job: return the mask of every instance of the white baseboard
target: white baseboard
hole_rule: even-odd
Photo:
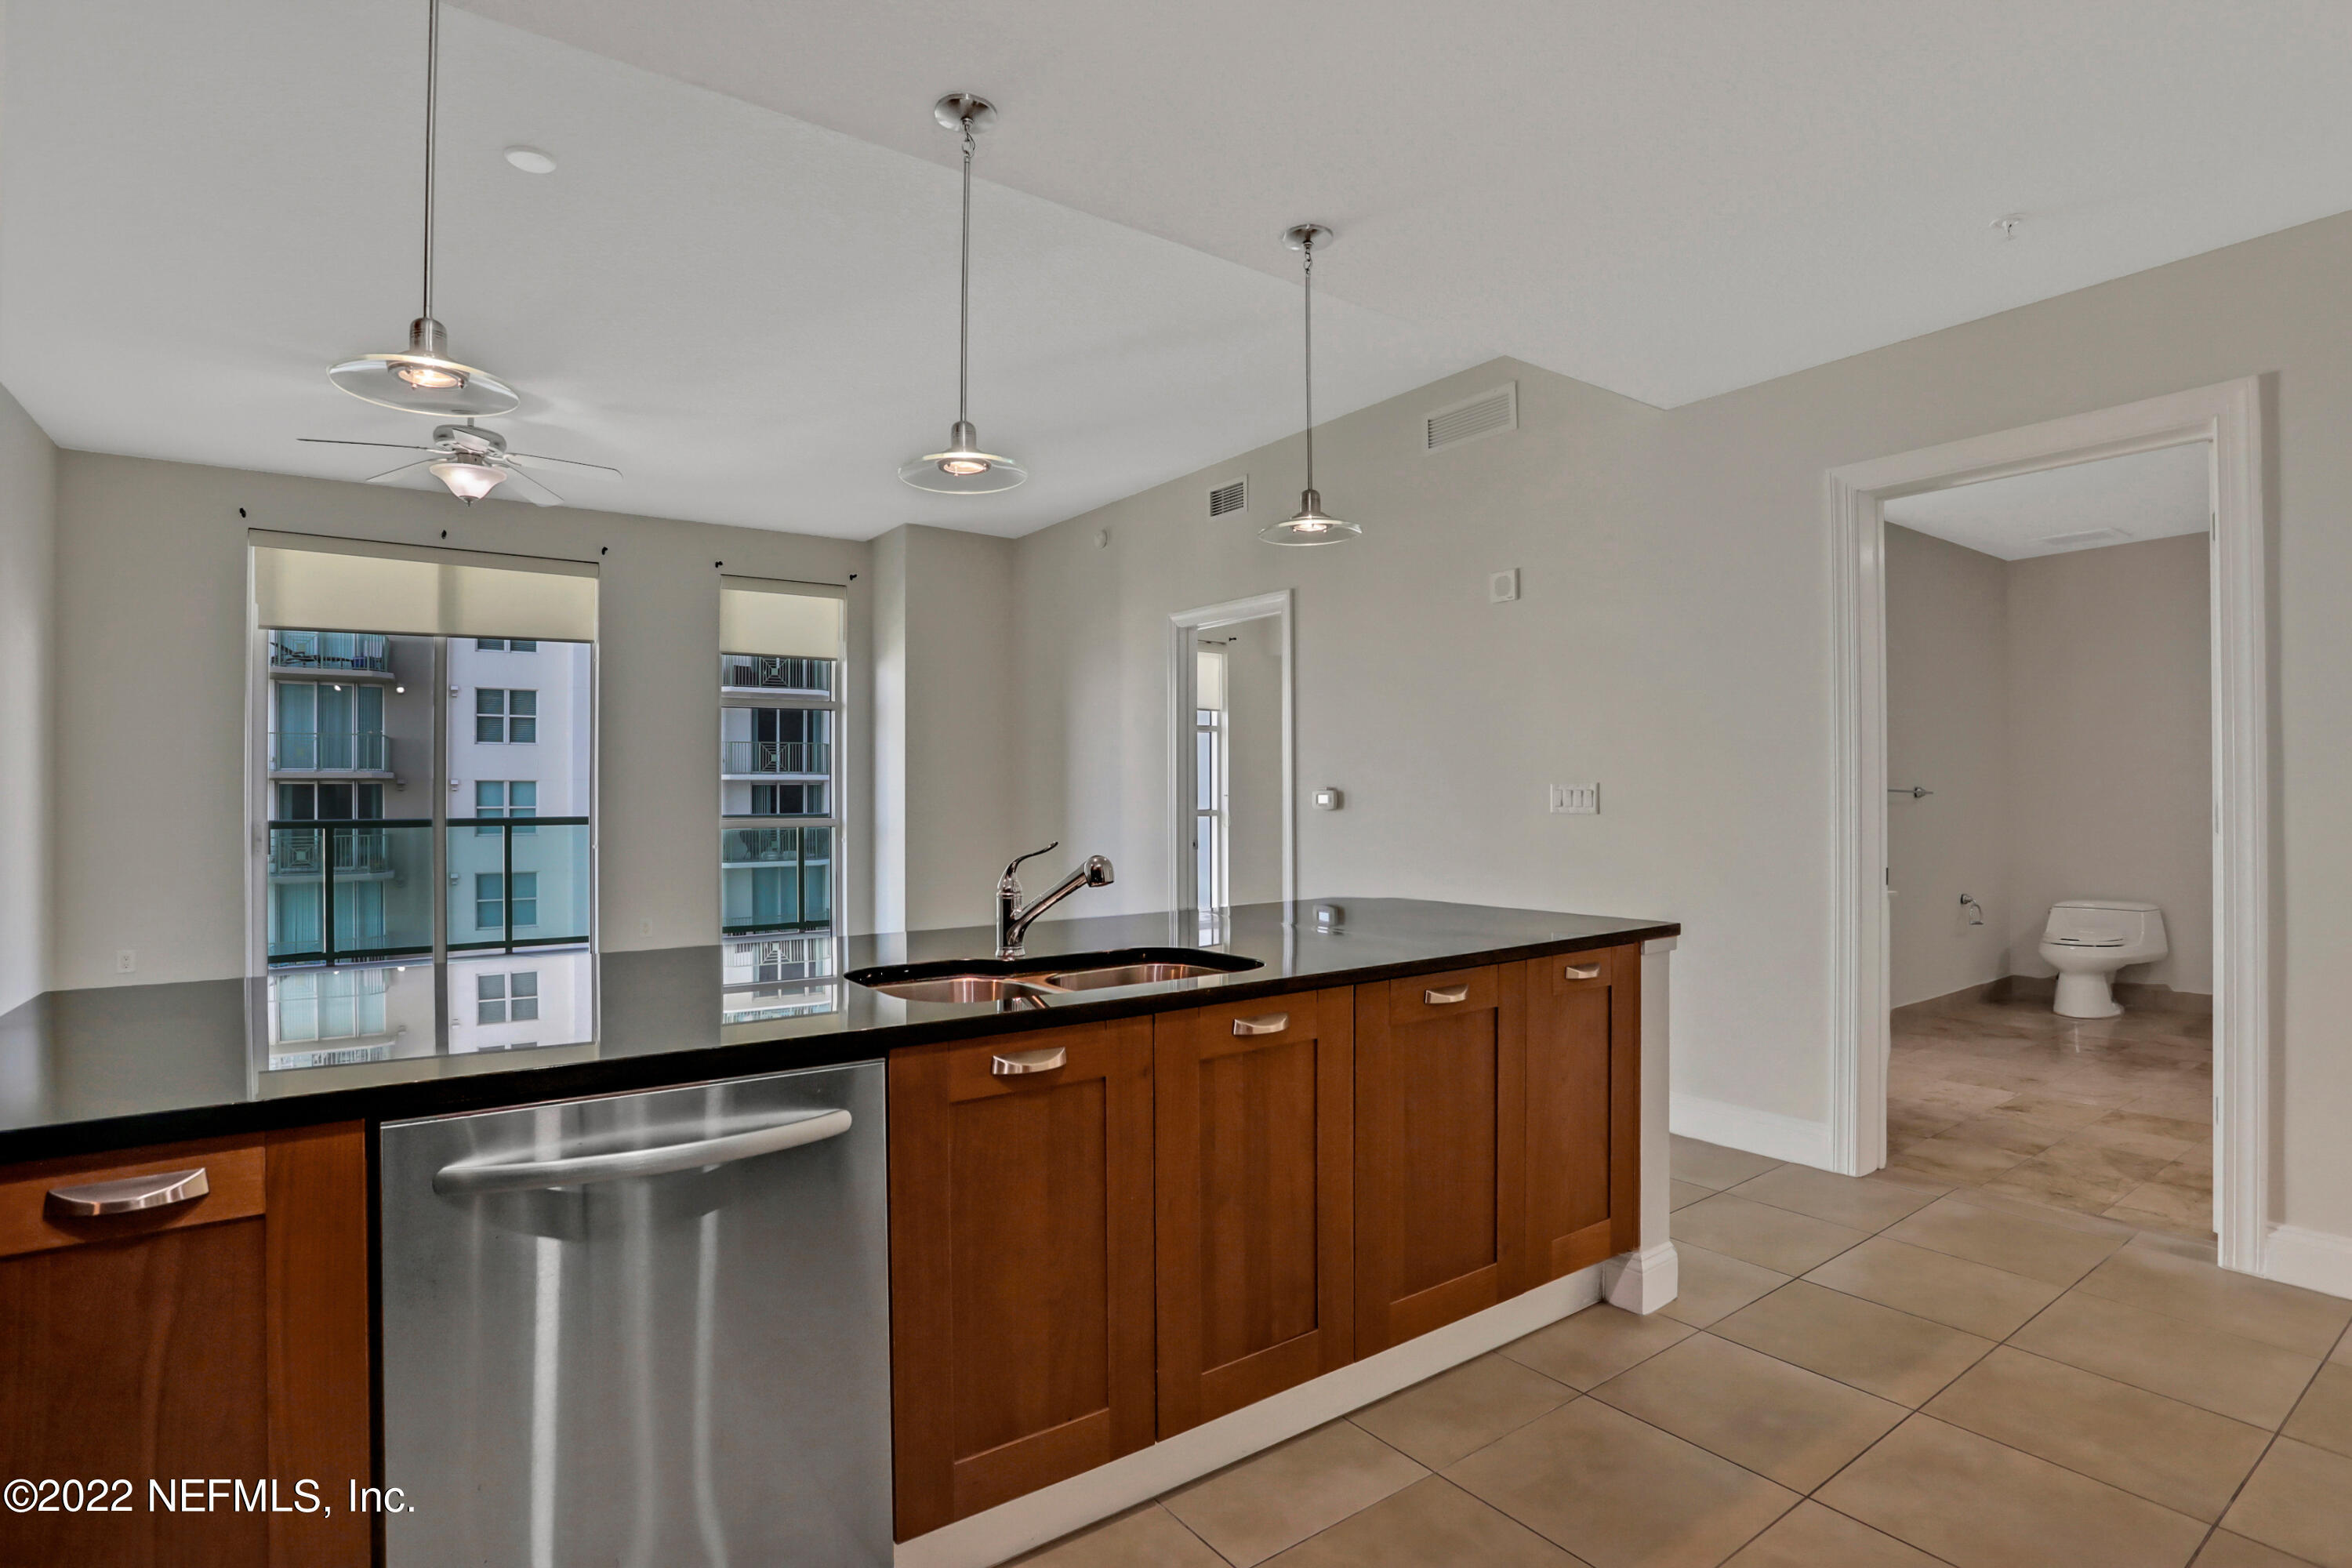
[[[2293,1226],[2274,1225],[2268,1229],[2263,1274],[2268,1279],[2352,1300],[2352,1237]]]
[[[1825,1124],[1676,1092],[1670,1100],[1670,1128],[1675,1134],[1825,1170],[1832,1167],[1830,1127]]]
[[[987,1568],[1262,1450],[1523,1336],[1601,1300],[1601,1265],[1550,1283],[1091,1470],[895,1546],[894,1568]]]
[[[1675,1299],[1678,1291],[1678,1255],[1670,1240],[1662,1242],[1605,1260],[1601,1266],[1602,1289],[1610,1303],[1625,1311],[1644,1315],[1656,1311]]]

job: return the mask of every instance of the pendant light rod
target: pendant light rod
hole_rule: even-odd
[[[1311,491],[1315,489],[1314,479],[1312,315],[1312,272],[1316,235],[1311,226],[1302,241],[1305,387],[1304,391],[1305,422],[1306,488]]]
[[[433,276],[435,251],[436,171],[436,131],[437,121],[437,80],[439,0],[428,0],[428,37],[425,128],[425,184],[424,198],[422,320],[430,321],[433,315]]]
[[[958,426],[968,424],[969,341],[972,168],[975,144],[973,118],[968,111],[961,116],[962,159],[962,201],[960,305],[960,342]]]

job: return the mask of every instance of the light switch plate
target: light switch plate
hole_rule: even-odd
[[[1596,815],[1600,813],[1598,784],[1592,783],[1575,784],[1554,784],[1549,786],[1549,809],[1551,814],[1580,815]]]
[[[1517,600],[1519,596],[1519,570],[1515,567],[1489,574],[1489,603],[1501,603]]]

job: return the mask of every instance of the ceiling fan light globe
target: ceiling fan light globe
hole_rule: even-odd
[[[946,457],[939,464],[940,470],[950,477],[961,478],[975,477],[988,472],[993,466],[991,462],[975,455],[959,455]]]
[[[487,496],[509,477],[504,470],[488,463],[470,458],[457,458],[430,464],[428,470],[455,495],[469,503]]]
[[[390,366],[391,374],[413,388],[426,392],[458,389],[466,386],[467,378],[461,372],[435,363],[396,360]]]

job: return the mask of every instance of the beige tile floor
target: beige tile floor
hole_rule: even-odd
[[[1973,1186],[2199,1239],[2211,1239],[2211,1037],[2210,1015],[2140,1011],[2095,1022],[2059,1017],[2045,1002],[1972,1003],[1923,1016],[1907,1011],[1896,1015],[1888,1068],[1889,1163],[1958,1186]]]
[[[1847,1179],[1678,1138],[1673,1143],[1682,1295],[1646,1319],[1602,1304],[1020,1560],[1034,1568],[2352,1568],[2352,1302],[2220,1270],[2197,1243],[2018,1194],[1903,1168]]]

